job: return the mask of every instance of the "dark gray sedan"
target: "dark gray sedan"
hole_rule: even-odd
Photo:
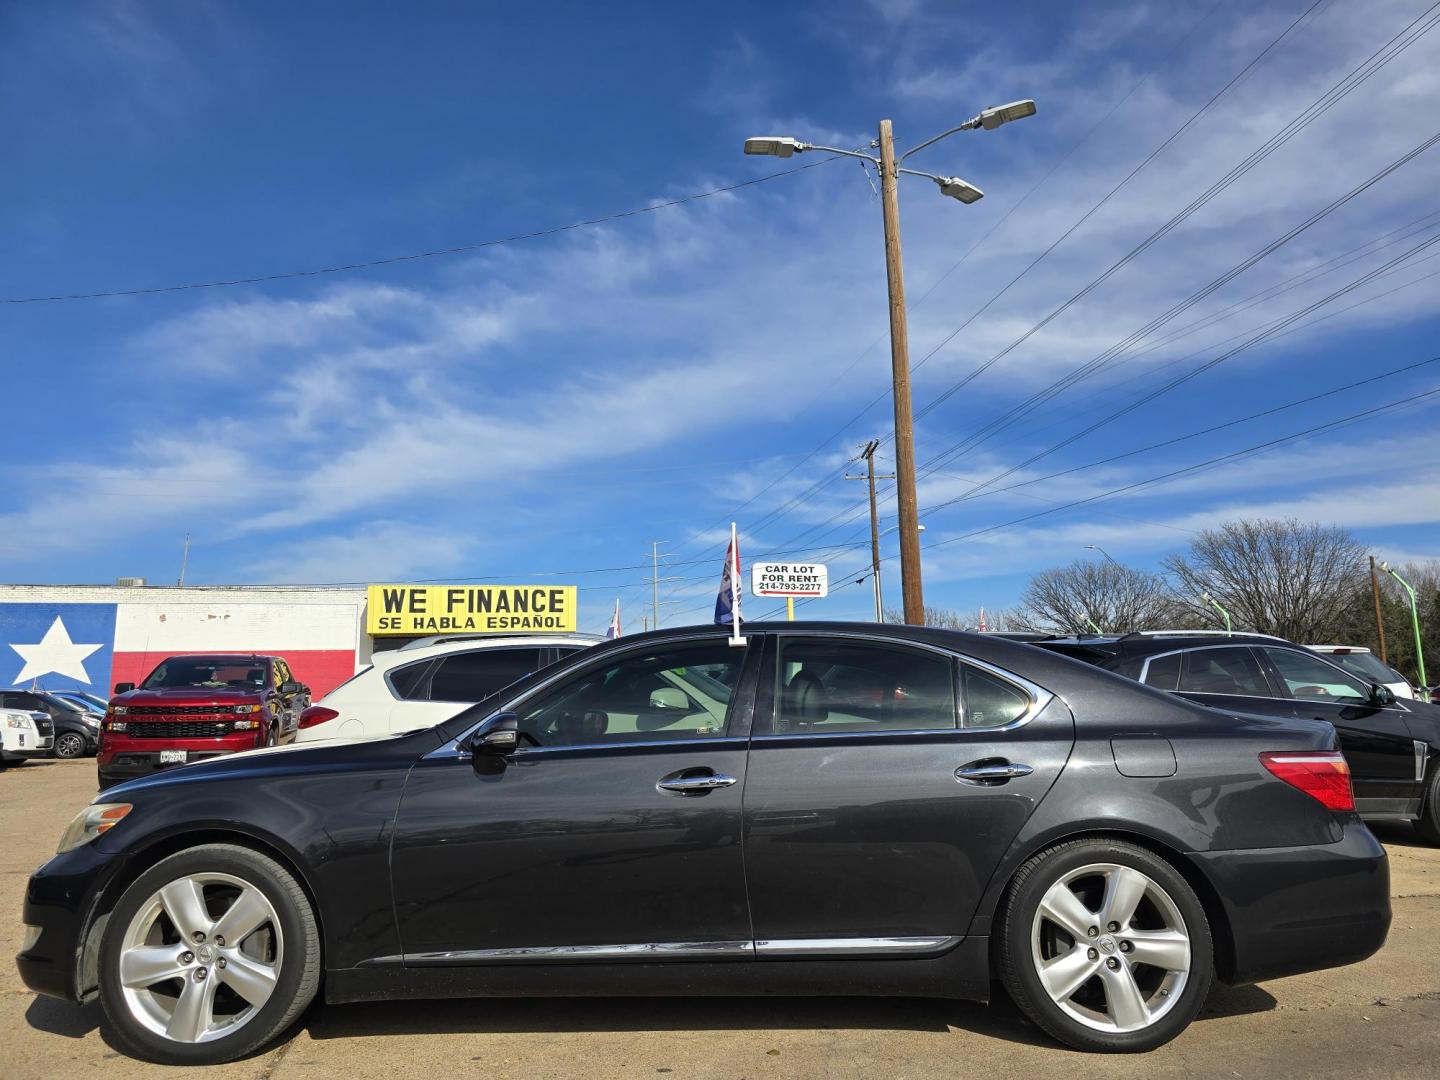
[[[564,660],[437,727],[372,743],[265,750],[177,769],[109,789],[77,817],[28,887],[20,974],[33,990],[73,1000],[101,998],[115,1044],[142,1058],[185,1065],[248,1055],[285,1032],[319,991],[332,1003],[394,996],[872,994],[986,999],[997,977],[1029,1018],[1061,1042],[1087,1050],[1144,1051],[1177,1036],[1199,1011],[1214,978],[1239,983],[1356,962],[1381,947],[1390,921],[1386,855],[1355,814],[1348,773],[1331,726],[1306,720],[1229,716],[1033,646],[991,637],[909,627],[802,622],[748,626],[741,646],[712,626],[669,630],[609,642]]]

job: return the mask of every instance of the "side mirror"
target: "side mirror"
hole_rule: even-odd
[[[132,682],[120,682],[115,684],[114,689],[114,694],[119,695],[135,689],[135,684]]]
[[[290,680],[283,683],[280,688],[280,692],[284,694],[292,694],[300,692],[302,687],[298,681]]]
[[[671,687],[663,687],[652,691],[649,701],[650,709],[662,711],[689,711],[690,703],[684,692],[677,688]]]
[[[1386,686],[1377,682],[1371,684],[1370,693],[1370,700],[1371,704],[1382,707],[1394,704],[1396,700],[1394,693]]]
[[[470,740],[470,749],[476,759],[485,758],[506,757],[512,755],[518,749],[520,738],[518,727],[518,720],[515,713],[499,713],[480,728]]]

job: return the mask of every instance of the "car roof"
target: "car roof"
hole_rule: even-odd
[[[398,648],[373,652],[369,662],[376,668],[386,668],[452,652],[488,648],[592,646],[607,640],[597,635],[573,633],[551,634],[525,634],[445,635],[417,639]]]
[[[1318,645],[1312,644],[1304,646],[1310,650],[1330,654],[1344,655],[1351,654],[1369,654],[1373,651],[1367,647],[1358,646],[1327,644]]]
[[[1229,645],[1262,645],[1305,649],[1300,645],[1275,636],[1240,632],[1229,633],[1217,632],[1162,631],[1158,632],[1137,632],[1124,635],[1078,635],[1066,638],[1054,638],[1037,641],[1035,645],[1078,656],[1091,658],[1153,655],[1193,648],[1214,648]]]

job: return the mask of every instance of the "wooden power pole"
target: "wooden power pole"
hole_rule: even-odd
[[[913,422],[909,370],[908,333],[899,229],[898,178],[891,121],[887,119],[879,123],[880,169],[890,321],[894,412],[895,460],[904,618],[907,623],[917,625],[924,623],[924,605],[921,572],[913,433]]]

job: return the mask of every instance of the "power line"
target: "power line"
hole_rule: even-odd
[[[0,298],[0,304],[23,304],[57,302],[159,294],[256,284],[353,272],[420,260],[465,253],[527,240],[540,239],[668,209],[775,180],[827,164],[838,159],[833,156],[803,165],[664,201],[566,224],[462,245],[311,269],[276,272],[267,274],[164,286],[124,288],[87,292]]]

